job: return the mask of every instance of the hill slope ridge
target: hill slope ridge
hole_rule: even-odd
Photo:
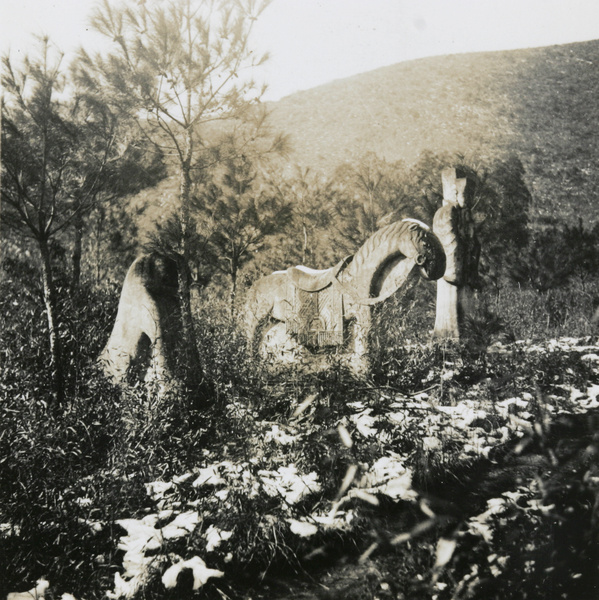
[[[558,214],[569,220],[580,214],[593,219],[599,218],[597,198],[599,175],[595,167],[599,149],[599,40],[531,49],[460,54],[418,59],[389,66],[292,94],[269,106],[272,126],[289,134],[293,149],[291,162],[329,172],[343,162],[359,160],[365,153],[372,152],[390,161],[403,160],[412,164],[424,150],[457,152],[467,155],[495,158],[514,154],[523,161],[538,214],[551,218]]]

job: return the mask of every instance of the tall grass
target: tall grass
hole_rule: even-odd
[[[552,289],[542,292],[514,287],[501,288],[494,294],[488,294],[487,299],[489,308],[500,317],[504,325],[504,335],[512,340],[521,339],[541,340],[564,336],[583,337],[595,334],[597,330],[592,318],[596,307],[596,301],[599,297],[599,282],[593,281],[585,285],[575,282],[564,288]]]

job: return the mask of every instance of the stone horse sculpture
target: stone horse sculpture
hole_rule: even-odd
[[[122,381],[132,365],[140,363],[147,368],[146,380],[156,379],[164,380],[171,374],[176,345],[180,331],[177,291],[177,267],[174,261],[158,254],[141,255],[133,262],[126,275],[121,294],[115,323],[108,341],[99,358],[105,373],[116,381]]]
[[[405,283],[415,266],[426,279],[436,280],[443,276],[446,266],[446,257],[441,243],[428,226],[414,219],[405,219],[384,227],[371,236],[353,256],[346,257],[333,267],[323,270],[315,270],[300,266],[273,273],[256,281],[249,290],[246,305],[246,325],[250,348],[264,355],[268,340],[268,327],[274,321],[278,331],[278,347],[289,346],[290,341],[312,350],[334,346],[351,355],[353,370],[362,371],[366,368],[367,338],[371,322],[371,307],[389,297]],[[285,325],[285,331],[281,332],[281,324]]]

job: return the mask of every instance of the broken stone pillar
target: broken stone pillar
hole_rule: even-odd
[[[474,222],[471,211],[474,195],[474,182],[466,177],[458,179],[455,168],[447,168],[442,171],[443,195],[443,206],[436,211],[433,222],[433,230],[443,245],[446,255],[446,270],[444,276],[437,281],[436,320],[434,330],[434,337],[441,339],[459,340],[462,333],[464,318],[472,309],[473,301],[473,288],[478,275],[478,264],[480,253],[480,246],[475,234]]]

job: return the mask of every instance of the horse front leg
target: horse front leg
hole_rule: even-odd
[[[349,363],[350,370],[357,376],[361,377],[367,374],[369,370],[369,345],[368,341],[372,321],[371,316],[371,310],[369,306],[357,306],[355,309],[355,316],[354,329],[352,338],[351,353]]]

